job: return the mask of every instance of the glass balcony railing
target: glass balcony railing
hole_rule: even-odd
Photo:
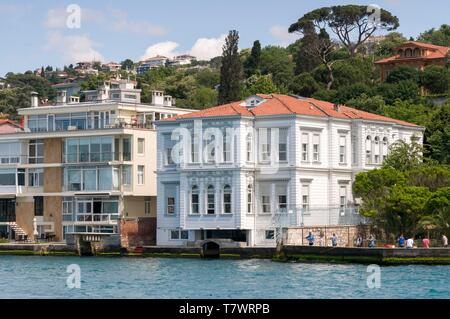
[[[115,161],[131,161],[131,153],[125,152],[127,153],[111,152],[87,152],[85,153],[74,153],[64,154],[63,159],[63,163],[97,163]]]

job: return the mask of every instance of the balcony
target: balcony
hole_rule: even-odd
[[[68,164],[77,164],[84,163],[88,164],[97,163],[104,163],[114,161],[131,161],[131,153],[127,152],[126,153],[114,152],[84,152],[80,153],[71,153],[63,155],[63,163]]]

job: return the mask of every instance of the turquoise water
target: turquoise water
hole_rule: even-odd
[[[450,298],[450,266],[407,266],[381,267],[381,287],[377,289],[367,289],[367,266],[361,265],[307,264],[277,263],[266,260],[210,260],[188,259],[130,258],[104,258],[0,256],[0,298]],[[79,264],[81,271],[81,288],[69,289],[66,284],[67,268],[71,264]]]

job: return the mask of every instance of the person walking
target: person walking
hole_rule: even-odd
[[[309,246],[315,245],[314,244],[315,238],[313,234],[311,233],[313,232],[309,232],[309,235],[305,238],[308,240],[309,244]]]
[[[447,248],[448,246],[448,239],[445,235],[444,233],[442,236],[443,247]]]
[[[399,247],[404,248],[405,246],[405,236],[404,238],[403,234],[401,234],[398,239],[397,242],[398,240]]]
[[[334,232],[333,235],[331,239],[332,245],[334,247],[336,247],[338,243],[338,238]]]
[[[430,242],[428,238],[426,237],[425,236],[422,240],[422,244],[423,248],[430,248]]]

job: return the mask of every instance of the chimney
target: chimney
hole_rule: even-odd
[[[339,112],[341,108],[341,105],[336,103],[333,107],[334,111]]]
[[[152,90],[152,104],[155,105],[163,106],[164,104],[164,96],[163,91],[158,91],[154,90],[153,92]]]
[[[67,102],[67,91],[65,90],[61,90],[57,92],[57,104],[66,104]]]
[[[38,107],[38,93],[33,91],[33,92],[29,93],[31,94],[31,107]]]
[[[172,96],[168,95],[165,95],[164,98],[164,106],[169,107],[171,107],[173,105],[172,102]]]

